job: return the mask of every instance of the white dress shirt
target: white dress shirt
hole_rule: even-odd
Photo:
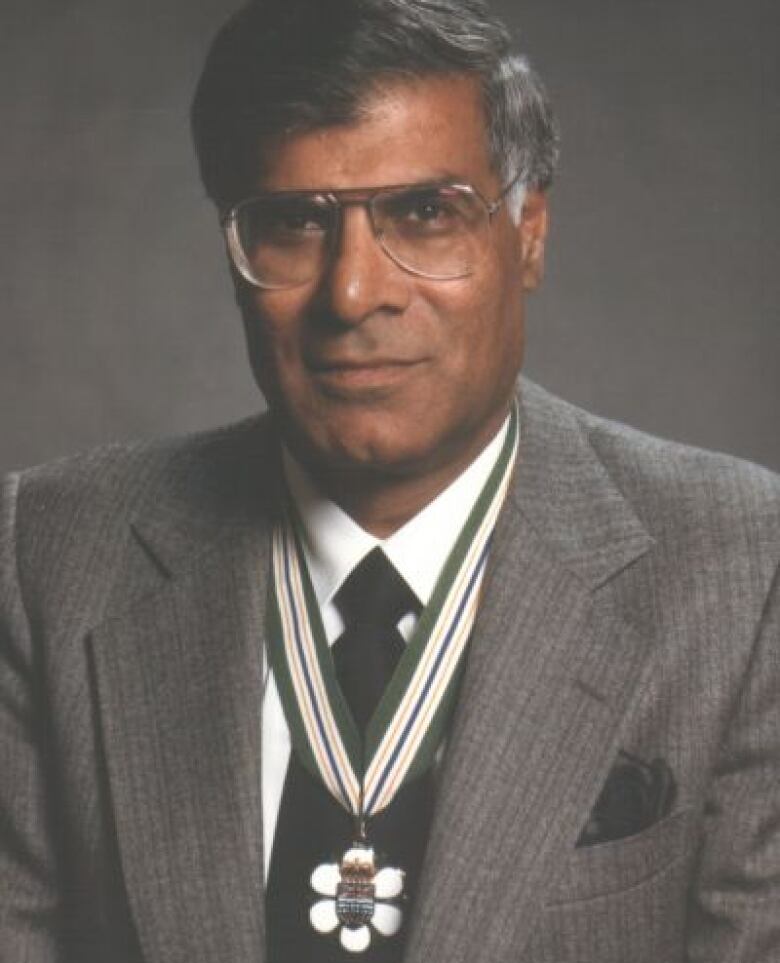
[[[288,452],[284,451],[284,466],[287,482],[301,519],[303,548],[313,589],[319,606],[328,643],[332,645],[345,628],[333,599],[345,579],[364,556],[376,546],[380,546],[424,606],[429,600],[444,564],[499,456],[509,423],[508,418],[496,435],[471,464],[443,491],[420,512],[384,541],[369,534],[338,506],[320,493],[310,477]],[[264,693],[262,711],[262,794],[265,876],[267,880],[274,835],[291,749],[291,739],[272,670],[264,653]],[[398,628],[403,638],[408,642],[418,618],[411,613],[401,619]]]

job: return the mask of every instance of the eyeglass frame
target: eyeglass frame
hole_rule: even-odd
[[[230,207],[219,220],[234,267],[249,284],[262,290],[287,290],[306,284],[316,276],[289,284],[275,285],[259,283],[252,275],[238,232],[237,223],[240,210],[256,201],[277,198],[301,198],[314,197],[323,198],[334,213],[334,230],[329,232],[326,263],[330,263],[343,227],[343,211],[345,207],[360,206],[366,210],[373,236],[380,249],[394,264],[411,275],[431,280],[450,281],[469,276],[471,270],[460,275],[436,276],[417,270],[404,263],[382,244],[382,233],[375,223],[372,204],[378,195],[452,188],[468,192],[481,203],[491,225],[493,217],[505,203],[507,196],[520,180],[521,174],[517,173],[502,189],[494,201],[488,201],[477,187],[469,183],[446,180],[388,185],[372,188],[312,189],[262,192],[242,199]]]

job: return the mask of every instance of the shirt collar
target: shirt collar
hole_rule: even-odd
[[[321,608],[330,603],[340,586],[359,561],[375,546],[380,545],[424,606],[428,603],[441,570],[499,456],[509,425],[508,417],[494,437],[470,465],[430,503],[388,538],[381,540],[367,532],[337,505],[322,494],[308,473],[285,448],[283,454],[284,469],[288,485],[302,523],[302,541],[314,593]]]

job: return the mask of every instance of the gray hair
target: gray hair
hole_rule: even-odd
[[[481,83],[485,107],[489,151],[494,168],[505,183],[518,179],[507,204],[516,217],[525,189],[545,190],[551,185],[558,155],[559,132],[544,87],[525,57],[513,53],[508,28],[490,12],[485,0],[256,0],[239,10],[219,31],[211,47],[194,98],[191,115],[193,136],[205,190],[221,207],[233,202],[256,178],[264,149],[281,135],[355,120],[372,87],[390,78],[417,78],[432,74],[463,73],[475,75]]]

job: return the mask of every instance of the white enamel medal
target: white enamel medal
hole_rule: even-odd
[[[365,951],[371,945],[372,929],[386,937],[394,936],[401,927],[403,916],[401,909],[394,903],[403,897],[404,874],[401,870],[388,867],[376,870],[374,850],[363,842],[356,842],[344,855],[340,863],[322,864],[313,871],[310,882],[315,893],[322,898],[311,907],[310,919],[314,929],[323,934],[330,934],[339,928],[339,940],[345,950],[357,953]]]

